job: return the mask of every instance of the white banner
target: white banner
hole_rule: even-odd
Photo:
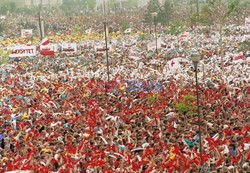
[[[250,18],[245,18],[245,26],[250,27]]]
[[[11,50],[11,54],[8,56],[12,58],[17,57],[23,57],[36,56],[36,46],[18,46],[14,47],[10,47],[9,49]]]
[[[94,47],[96,52],[99,52],[106,51],[106,46],[103,44],[96,44]],[[107,47],[109,51],[112,50],[112,49],[111,45],[108,45]]]
[[[61,48],[62,48],[62,52],[67,54],[76,53],[77,53],[77,44],[75,43],[62,43]]]
[[[33,30],[31,29],[22,29],[21,32],[21,37],[23,38],[27,38],[32,37],[33,33]]]

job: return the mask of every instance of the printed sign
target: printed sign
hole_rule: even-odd
[[[21,32],[21,37],[23,38],[27,38],[32,37],[33,33],[33,30],[31,29],[22,29]]]
[[[62,43],[62,47],[61,45],[62,51],[63,53],[70,54],[77,53],[77,44],[75,43]]]
[[[40,47],[40,54],[44,56],[54,56],[54,54],[58,52],[58,45],[56,44],[51,44],[47,45],[44,46],[42,44]]]
[[[11,50],[11,54],[8,56],[12,58],[17,57],[27,57],[36,56],[36,46],[18,46],[14,47],[10,47],[9,49]]]

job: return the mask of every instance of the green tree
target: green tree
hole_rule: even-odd
[[[211,16],[214,22],[219,25],[219,33],[220,37],[219,42],[220,48],[221,66],[223,72],[224,70],[224,59],[223,61],[224,55],[224,48],[222,48],[226,45],[223,45],[223,28],[226,22],[229,18],[235,11],[238,8],[240,0],[210,0],[209,3],[209,7],[210,7],[212,12],[212,16]]]
[[[17,9],[16,4],[13,2],[7,2],[9,3],[4,3],[0,8],[0,12],[1,14],[5,14],[9,11],[10,12],[15,12]]]
[[[169,24],[172,18],[173,11],[173,7],[169,0],[166,0],[162,8],[161,7],[159,13],[158,18],[158,20],[161,24],[166,25],[164,24]]]
[[[168,33],[172,35],[177,35],[184,31],[184,24],[179,20],[178,20],[174,22],[170,25],[170,29]]]
[[[206,4],[202,7],[199,20],[201,24],[206,25],[208,26],[213,24],[213,19],[212,17],[213,13],[211,9],[208,4]]]
[[[86,0],[87,7],[93,11],[95,10],[96,4],[96,0]]]
[[[152,13],[156,12],[156,13],[160,14],[159,13],[161,9],[161,7],[158,0],[150,0],[148,3],[146,13],[144,15],[144,22],[147,23],[152,23],[154,19],[153,18]],[[157,18],[158,19],[158,15]],[[158,22],[158,20],[156,21]]]
[[[190,0],[189,3],[191,13],[190,18],[191,26],[197,25],[198,23],[199,17],[200,19],[199,12],[199,0]],[[196,11],[195,9],[196,7]]]
[[[186,116],[187,115],[189,116],[194,114],[196,108],[195,103],[195,98],[192,94],[188,94],[184,96],[179,103],[175,103],[176,110],[177,110],[179,114]]]
[[[17,8],[15,3],[14,2],[10,2],[7,4],[10,12],[15,12]]]
[[[63,0],[63,2],[61,6],[60,7],[62,10],[63,11],[67,13],[67,12],[71,11],[71,10],[73,7],[74,1],[71,2],[70,0]]]
[[[1,22],[0,20],[0,34],[4,32],[4,27],[2,23]]]
[[[138,4],[138,0],[128,0],[126,6],[126,7],[131,8],[132,7],[136,7]]]
[[[107,2],[107,6],[109,10],[114,10],[116,6],[116,0],[108,0]]]
[[[63,4],[60,6],[61,10],[67,13],[76,12],[86,8],[87,1],[85,0],[63,0]],[[90,4],[89,8],[91,9],[92,7],[90,2],[89,6]],[[92,0],[93,1],[92,3],[96,2],[94,1],[96,0]]]

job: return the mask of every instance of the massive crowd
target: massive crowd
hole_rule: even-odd
[[[181,36],[159,35],[159,41],[162,47],[158,47],[158,54],[147,47],[148,43],[152,41],[136,36],[123,36],[119,38],[109,39],[109,57],[110,81],[107,80],[106,54],[95,49],[96,45],[104,44],[102,38],[91,40],[78,41],[79,52],[73,55],[58,54],[52,57],[38,56],[15,59],[10,63],[0,65],[0,123],[1,127],[0,136],[0,172],[19,170],[29,170],[35,172],[71,172],[105,173],[112,172],[141,172],[145,173],[160,172],[185,173],[198,172],[202,163],[204,172],[235,172],[242,173],[250,170],[249,133],[249,52],[240,52],[238,44],[245,39],[242,28],[233,27],[231,36],[223,38],[225,55],[221,61],[218,32],[214,30],[207,34],[202,34],[200,29],[189,31],[189,35],[184,38]],[[182,112],[177,109],[177,104],[182,102],[185,97],[195,95],[195,81],[192,63],[190,59],[190,53],[194,48],[201,53],[203,58],[200,62],[198,76],[201,112],[202,138],[198,137],[198,120],[194,101],[191,102],[195,109]],[[128,89],[128,80],[162,82],[162,90],[156,92],[139,89],[147,86],[136,86],[134,90]],[[203,147],[203,163],[200,162],[199,139]]]

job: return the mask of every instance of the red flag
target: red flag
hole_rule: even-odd
[[[223,158],[221,158],[217,161],[216,166],[216,168],[220,166],[222,164]]]
[[[41,44],[39,44],[44,46],[49,44],[50,43],[48,38],[46,36],[41,42]]]
[[[173,129],[173,127],[174,126],[170,125],[168,127],[168,132],[171,133]]]

